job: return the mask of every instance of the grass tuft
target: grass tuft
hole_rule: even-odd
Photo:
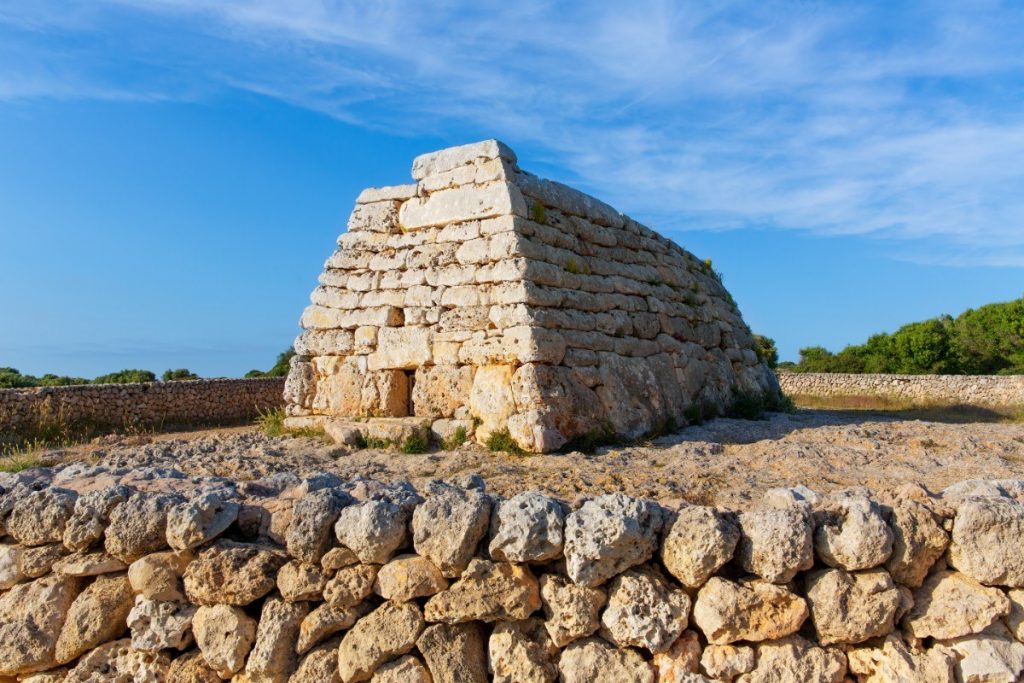
[[[450,438],[444,440],[442,445],[445,450],[454,450],[465,444],[468,440],[468,434],[466,428],[459,426],[454,432]]]
[[[504,452],[516,455],[526,455],[526,453],[515,441],[511,436],[507,428],[492,432],[488,437],[485,444],[488,449],[493,452]]]
[[[413,433],[406,438],[402,443],[399,448],[402,453],[409,454],[418,454],[426,452],[429,448],[429,440],[420,433]]]

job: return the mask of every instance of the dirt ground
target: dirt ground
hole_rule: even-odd
[[[962,424],[896,419],[855,413],[802,410],[792,414],[773,414],[761,421],[720,419],[636,446],[600,449],[592,454],[579,453],[520,456],[491,452],[472,443],[456,450],[410,455],[394,451],[352,451],[313,439],[284,437],[268,438],[251,426],[129,438],[108,437],[105,441],[48,454],[52,460],[66,462],[83,461],[115,467],[174,467],[188,474],[253,479],[288,470],[301,474],[328,470],[347,477],[359,475],[382,480],[407,479],[418,485],[431,478],[457,478],[477,472],[484,477],[489,490],[504,495],[534,488],[569,501],[581,495],[619,491],[669,502],[684,500],[735,508],[747,507],[769,488],[802,484],[820,492],[861,484],[881,492],[909,482],[919,483],[935,491],[961,480],[976,478],[1024,478],[1024,424],[967,423]]]

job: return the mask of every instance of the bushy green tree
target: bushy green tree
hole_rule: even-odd
[[[274,365],[270,370],[265,372],[257,369],[251,370],[245,374],[245,378],[276,377],[286,377],[290,368],[290,359],[297,354],[292,347],[279,354]]]
[[[776,368],[778,364],[778,352],[776,342],[770,337],[754,334],[755,350],[759,359],[766,363],[772,369]]]
[[[196,380],[201,379],[200,376],[185,368],[173,369],[175,370],[169,369],[164,371],[161,378],[163,382],[174,381]]]
[[[157,379],[156,375],[151,371],[139,369],[125,369],[120,371],[97,377],[91,382],[95,384],[124,384],[150,382],[155,382]]]
[[[22,375],[17,369],[9,367],[0,367],[0,388],[18,388],[38,386],[38,382],[37,378],[27,375]]]
[[[38,379],[38,386],[65,386],[87,384],[91,382],[88,379],[76,377],[64,376],[60,376],[48,373]]]

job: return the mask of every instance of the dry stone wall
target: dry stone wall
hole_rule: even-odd
[[[896,400],[922,403],[937,402],[992,407],[1004,407],[1017,408],[1024,406],[1024,376],[907,375],[808,373],[795,373],[779,372],[778,379],[782,390],[789,395],[797,395],[831,397],[854,396],[879,396]]]
[[[591,196],[519,170],[514,152],[493,140],[423,155],[413,162],[414,184],[364,190],[303,314],[285,397],[293,424],[325,422],[329,432],[344,440],[360,429],[359,423],[336,418],[415,419],[410,422],[432,424],[439,435],[461,426],[481,440],[505,428],[521,448],[537,452],[556,450],[577,437],[612,432],[631,439],[687,420],[702,412],[722,412],[739,393],[771,398],[779,393],[774,376],[756,355],[751,333],[712,268],[668,240]]]
[[[255,379],[222,379],[110,385],[84,385],[15,389],[0,389],[0,433],[16,433],[37,427],[40,422],[57,421],[73,424],[83,423],[109,427],[226,423],[256,417],[257,411],[282,407],[284,380],[279,378],[259,378]]]
[[[676,509],[619,494],[566,502],[527,492],[505,500],[489,495],[479,477],[429,484],[417,492],[410,484],[341,479],[329,474],[236,482],[221,478],[191,479],[171,470],[117,471],[78,465],[53,473],[38,470],[0,478],[0,683],[112,681],[328,683],[485,683],[676,683],[1017,682],[1024,671],[1024,481],[968,481],[936,494],[908,485],[881,501],[862,488],[820,496],[804,488],[772,490],[757,507],[738,512],[688,505]]]

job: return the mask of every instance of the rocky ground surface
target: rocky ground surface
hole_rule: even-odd
[[[509,496],[528,489],[570,500],[580,495],[619,492],[666,501],[685,501],[744,509],[770,488],[802,484],[823,492],[861,484],[882,493],[906,482],[917,482],[936,492],[957,481],[975,478],[1024,478],[1024,424],[948,424],[823,411],[799,411],[793,414],[775,414],[761,421],[720,419],[636,446],[603,448],[592,454],[579,453],[521,456],[492,452],[472,443],[455,450],[406,455],[397,451],[351,450],[307,438],[268,438],[250,427],[108,440],[47,455],[51,459],[64,462],[81,461],[113,467],[173,467],[190,475],[256,479],[280,472],[309,473],[328,470],[348,479],[358,475],[385,481],[408,480],[418,484],[430,479],[480,473],[493,493]]]

